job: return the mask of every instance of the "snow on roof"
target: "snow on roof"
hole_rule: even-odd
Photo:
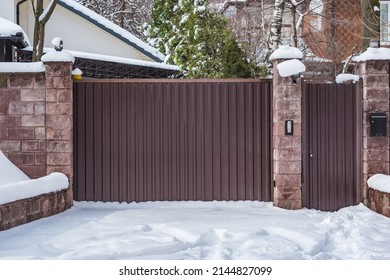
[[[90,53],[68,50],[64,51],[64,50],[60,52],[64,52],[69,54],[77,58],[82,58],[100,61],[104,61],[131,65],[148,67],[168,70],[179,71],[180,69],[178,66],[166,64],[165,63],[153,62],[146,61],[134,59],[120,57],[104,55]],[[54,52],[54,50],[50,48],[44,48],[44,53]],[[27,47],[22,50],[32,51],[32,47]],[[45,54],[42,58],[46,56]],[[51,61],[53,60],[48,60]]]
[[[22,33],[24,38],[25,43],[28,45],[30,45],[27,36],[22,28],[18,25],[12,22],[1,17],[0,18],[0,37],[9,37],[16,36],[19,34],[17,33]]]
[[[390,175],[379,174],[375,174],[367,180],[368,186],[373,189],[381,191],[381,192],[390,193]]]
[[[291,47],[287,45],[280,45],[278,49],[273,52],[270,57],[270,60],[281,59],[302,59],[303,57],[303,53],[298,49],[294,47]]]
[[[16,33],[23,33],[23,29],[18,25],[13,23],[12,22],[0,17],[0,36],[14,36],[18,34]]]
[[[279,63],[277,66],[280,76],[285,77],[286,77],[299,74],[307,70],[306,69],[305,65],[299,60],[297,59],[292,59]]]
[[[82,5],[72,0],[59,0],[58,4],[63,7],[71,11],[89,21],[99,27],[138,50],[154,60],[158,62],[164,62],[165,56],[156,49],[149,45],[132,34],[126,30],[122,28],[105,18],[99,15]]]
[[[44,62],[70,62],[74,63],[75,59],[73,55],[68,52],[64,51],[58,51],[52,50],[43,55],[41,59]]]
[[[156,62],[152,62],[140,60],[127,58],[112,56],[96,54],[80,52],[76,51],[66,51],[68,52],[76,57],[94,60],[112,62],[132,65],[148,67],[163,69],[170,70],[179,71],[180,69],[178,66],[166,64],[161,62],[162,63]]]
[[[359,62],[361,62],[369,60],[390,60],[390,49],[386,48],[368,48],[365,52],[354,58],[354,61]]]
[[[36,73],[45,72],[45,67],[43,63],[41,62],[1,62],[0,65],[0,73]]]
[[[339,84],[351,81],[352,82],[354,83],[359,81],[359,77],[358,75],[348,74],[340,74],[336,77],[335,82]]]

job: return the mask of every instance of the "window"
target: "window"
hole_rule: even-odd
[[[380,8],[380,18],[381,22],[380,31],[380,35],[381,45],[390,45],[389,26],[389,9],[390,1],[381,1]]]

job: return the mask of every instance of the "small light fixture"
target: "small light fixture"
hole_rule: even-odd
[[[291,46],[291,38],[287,37],[285,37],[281,39],[281,45],[290,46]]]
[[[53,39],[52,42],[53,46],[56,51],[62,51],[63,49],[63,40],[61,38],[57,37]]]

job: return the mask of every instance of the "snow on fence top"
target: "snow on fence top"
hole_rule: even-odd
[[[151,55],[155,60],[159,62],[164,62],[165,56],[156,49],[149,45],[132,34],[126,30],[117,25],[80,4],[72,0],[61,0],[57,3],[61,6],[74,12],[79,15],[82,14],[86,19],[99,26],[104,30],[113,32],[123,38],[125,42],[129,44],[133,47],[143,52]]]
[[[69,183],[67,176],[62,173],[55,172],[43,177],[36,179],[31,179],[10,184],[0,185],[0,204],[4,204],[23,199],[31,198],[37,196],[48,193],[55,192],[68,188]]]
[[[340,84],[345,82],[349,82],[350,81],[354,83],[359,81],[359,77],[358,75],[348,74],[338,74],[340,75],[336,76],[336,80],[335,78],[336,83]]]
[[[36,73],[45,72],[45,67],[43,63],[41,62],[4,62],[0,63],[0,73]]]
[[[383,192],[388,193],[390,193],[390,175],[379,174],[375,174],[367,180],[367,183],[370,188]]]
[[[273,52],[270,57],[270,60],[281,59],[302,59],[303,57],[303,53],[298,49],[294,47],[291,47],[287,45],[280,45],[278,49]]]
[[[369,60],[390,60],[390,49],[386,48],[368,48],[365,52],[354,58],[355,61],[357,62],[361,62]]]
[[[59,191],[67,188],[69,184],[67,176],[61,173],[56,172],[44,177],[36,179],[31,179],[19,169],[0,151],[0,205],[18,200],[34,197],[46,193]]]

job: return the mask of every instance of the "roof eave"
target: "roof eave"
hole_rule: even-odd
[[[0,40],[6,40],[10,41],[12,45],[18,48],[24,48],[28,46],[27,42],[25,41],[24,36],[22,33],[18,33],[14,35],[10,35],[2,36],[0,34]]]
[[[105,26],[94,19],[85,14],[64,2],[60,0],[58,4],[64,8],[74,13],[105,31],[134,48],[148,57],[155,61],[160,63],[164,61],[161,59],[153,54],[142,48],[133,42],[124,37],[110,29]]]

